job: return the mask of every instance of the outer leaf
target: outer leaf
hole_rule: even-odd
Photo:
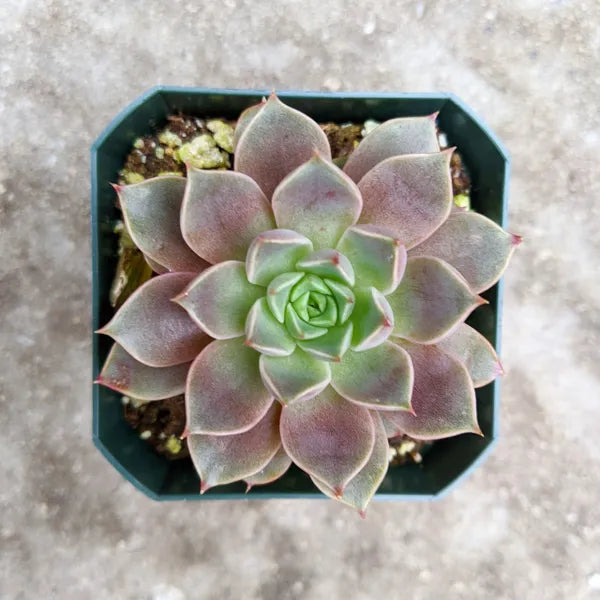
[[[295,340],[291,337],[285,327],[275,319],[268,305],[266,298],[263,297],[257,300],[248,314],[246,322],[246,339],[245,344],[263,354],[281,357],[289,355],[293,352],[296,346]]]
[[[454,266],[464,277],[473,291],[479,293],[491,287],[502,275],[515,248],[521,241],[520,237],[507,232],[485,216],[470,212],[453,212],[442,226],[423,242],[410,251],[409,256],[435,256]]]
[[[263,97],[260,103],[250,106],[242,112],[238,118],[235,126],[233,142],[235,151],[239,140],[249,124],[263,107],[266,103],[266,98]]]
[[[396,118],[386,121],[369,133],[361,142],[358,147],[350,156],[344,166],[344,171],[357,183],[368,171],[387,158],[400,155],[433,153],[439,151],[435,123],[436,114],[425,117]]]
[[[188,445],[191,457],[201,479],[201,494],[213,486],[230,483],[250,476],[264,468],[270,462],[281,447],[278,428],[281,409],[279,404],[275,402],[257,424],[248,431],[234,435],[215,436],[211,435],[190,435],[188,439]]]
[[[191,319],[184,309],[171,301],[194,277],[195,273],[170,273],[154,277],[135,291],[122,306],[109,323],[97,332],[109,335],[137,360],[149,366],[164,367],[190,362],[210,340]]]
[[[160,264],[148,256],[144,254],[144,259],[148,265],[155,273],[160,274],[165,274],[169,272],[168,268]],[[209,263],[205,263],[207,267]]]
[[[265,414],[273,400],[271,395],[263,385],[259,371],[259,354],[244,345],[241,337],[233,340],[215,341],[208,345],[192,364],[187,380],[186,397],[187,430],[194,434],[229,435],[246,431],[255,425]]]
[[[286,453],[282,446],[281,446],[269,463],[256,473],[245,478],[244,480],[247,484],[246,494],[253,487],[257,485],[264,485],[272,482],[284,475],[291,465],[291,460]]]
[[[393,331],[394,323],[394,314],[386,298],[374,287],[356,290],[356,306],[352,315],[352,320],[354,327],[352,342],[353,351],[359,352],[373,348],[384,342]]]
[[[384,426],[380,417],[377,412],[371,412],[371,417],[374,421],[375,431],[375,441],[372,453],[368,461],[360,471],[347,485],[339,499],[344,503],[358,510],[360,514],[364,519],[367,506],[385,477],[389,464],[388,456],[389,446]],[[325,494],[331,498],[336,499],[334,490],[318,479],[312,477],[313,483]]]
[[[439,153],[398,156],[384,160],[366,174],[361,180],[358,185],[363,197],[363,210],[358,222],[386,227],[392,230],[408,249],[420,243],[432,234],[446,219],[450,213],[452,202],[452,187],[449,169],[451,151],[444,151]]]
[[[323,249],[312,253],[298,262],[296,266],[299,271],[306,271],[322,277],[328,277],[348,285],[353,286],[355,281],[355,276],[353,268],[349,260],[337,250],[329,249]]]
[[[359,225],[347,229],[340,240],[337,247],[352,263],[359,285],[365,287],[373,286],[385,295],[393,292],[397,287],[403,275],[406,263],[406,249],[392,231],[385,228],[369,225]]]
[[[156,368],[145,365],[134,358],[129,354],[118,344],[114,344],[105,362],[102,370],[95,382],[125,394],[130,395],[139,400],[149,401],[172,397],[183,393],[187,374],[191,363],[185,363],[169,367]]]
[[[183,239],[179,225],[180,213],[186,182],[185,178],[174,176],[161,176],[132,185],[116,187],[126,227],[135,245],[147,256],[154,261],[172,271],[199,272],[208,265],[192,250]]]
[[[291,402],[282,409],[280,428],[282,443],[287,453],[298,466],[333,489],[336,496],[340,496],[347,484],[366,463],[371,455],[375,440],[374,425],[367,409],[346,401],[329,387],[320,394],[309,400]]]
[[[317,154],[284,179],[274,192],[272,202],[277,226],[294,230],[309,237],[317,250],[334,247],[345,229],[357,222],[362,208],[362,199],[356,184],[332,163]]]
[[[465,323],[461,323],[446,336],[438,342],[437,346],[463,363],[469,372],[475,388],[482,387],[503,373],[503,369],[495,350],[485,337]]]
[[[396,409],[409,410],[414,378],[412,365],[409,355],[403,348],[389,341],[385,341],[380,345],[364,352],[347,352],[340,363],[332,364],[332,386],[342,397],[375,410]]]
[[[275,225],[273,215],[267,199],[258,186],[252,179],[242,174],[224,170],[201,170],[188,167],[188,181],[181,213],[181,230],[186,241],[193,250],[211,263],[216,263],[230,259],[244,260],[249,246],[254,238],[261,232],[272,229]]]
[[[317,338],[304,341],[298,341],[298,346],[305,352],[320,360],[324,361],[339,362],[345,354],[350,346],[352,339],[353,326],[352,322],[348,321],[342,325],[329,328],[326,334]]]
[[[245,324],[247,315],[254,302],[265,294],[265,288],[248,283],[246,276],[244,263],[237,261],[227,261],[213,266],[208,269],[190,283],[183,292],[173,299],[188,311],[189,316],[205,331],[215,339],[226,339],[238,337],[244,334]]]
[[[313,247],[311,242],[308,238],[293,231],[282,229],[277,229],[266,231],[257,236],[251,244],[246,257],[246,267],[247,277],[250,282],[267,287],[275,277],[284,273],[295,271],[295,266],[297,262],[312,251]]]
[[[304,277],[304,273],[298,273],[293,272],[282,274],[273,279],[269,285],[267,291],[267,301],[273,315],[280,323],[284,323],[285,317],[285,309],[289,300],[291,291],[295,284]]]
[[[266,388],[279,400],[284,404],[297,400],[307,400],[320,393],[329,383],[331,379],[331,371],[328,363],[315,359],[300,349],[296,349],[294,353],[285,357],[261,356],[259,364],[263,382]]]
[[[389,424],[394,424],[397,428],[395,434],[404,433],[416,439],[439,439],[469,432],[482,435],[477,422],[475,395],[471,380],[465,367],[457,360],[444,352],[434,345],[413,344],[403,341],[399,342],[408,352],[412,360],[414,371],[414,384],[411,404],[415,414],[405,411],[386,412],[381,415]]]
[[[425,343],[434,343],[442,338],[458,323],[464,320],[472,310],[486,301],[472,293],[466,283],[457,271],[441,260],[430,257],[417,257],[408,259],[404,276],[396,291],[387,297],[395,316],[394,335],[416,342]]]
[[[238,141],[235,156],[235,170],[248,175],[257,182],[267,197],[271,198],[274,190],[284,177],[313,156],[315,150],[323,154],[326,159],[330,159],[331,155],[327,136],[314,121],[302,113],[284,104],[272,93],[267,103],[250,122]]]

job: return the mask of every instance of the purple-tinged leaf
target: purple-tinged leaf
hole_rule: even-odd
[[[271,311],[267,302],[267,299],[263,297],[257,300],[252,307],[248,314],[245,327],[246,345],[263,354],[275,357],[283,357],[292,354],[296,347],[296,342],[290,335],[285,326],[278,322]]]
[[[393,333],[394,336],[421,343],[434,343],[441,339],[455,326],[466,318],[474,309],[487,301],[472,292],[460,274],[452,267],[440,259],[429,257],[408,258],[406,269],[402,280],[395,292],[387,297],[395,318]]]
[[[442,259],[457,269],[466,280],[474,293],[481,293],[498,281],[505,269],[514,250],[522,241],[520,237],[507,232],[485,216],[470,212],[453,212],[443,224],[428,238],[409,252],[409,256],[432,256]]]
[[[282,181],[273,194],[272,205],[278,227],[294,230],[309,237],[317,250],[334,247],[345,229],[357,222],[362,208],[362,199],[356,184],[334,165],[317,154],[310,160],[301,166]]]
[[[188,445],[193,463],[201,479],[201,493],[217,485],[221,485],[244,479],[266,467],[278,451],[281,445],[278,428],[281,410],[279,403],[273,402],[260,421],[247,431],[231,435],[197,435],[193,434],[188,437]]]
[[[354,181],[359,182],[366,173],[385,159],[400,155],[433,153],[439,151],[435,123],[436,114],[424,117],[397,118],[386,121],[374,129],[362,140],[357,148],[350,156],[344,166],[345,173]]]
[[[271,94],[266,104],[252,119],[239,139],[236,148],[234,169],[249,176],[256,181],[268,198],[270,198],[278,184],[290,173],[313,156],[315,151],[322,153],[325,159],[331,160],[331,153],[327,137],[318,124],[302,113],[282,103],[275,94]]]
[[[230,340],[217,340],[208,345],[192,364],[187,378],[186,397],[187,430],[193,434],[229,435],[246,431],[255,425],[264,415],[273,401],[272,396],[264,386],[261,379],[259,369],[259,353],[243,345],[243,337]]]
[[[146,255],[143,256],[146,262],[152,270],[154,272],[160,275],[168,273],[169,269]],[[208,263],[205,264],[208,266]]]
[[[350,347],[352,339],[353,325],[350,320],[342,325],[333,327],[329,327],[326,333],[319,337],[312,339],[298,341],[298,346],[305,352],[322,361],[339,362]]]
[[[201,272],[208,264],[190,248],[183,239],[179,224],[181,207],[186,183],[185,178],[176,176],[161,176],[132,185],[116,187],[126,227],[135,245],[148,257],[170,271],[183,272]]]
[[[394,314],[390,305],[382,293],[373,287],[355,289],[356,303],[352,316],[354,327],[352,339],[352,349],[357,352],[368,350],[381,344],[390,336],[394,327]]]
[[[305,271],[323,277],[327,277],[341,282],[348,285],[353,286],[355,282],[355,276],[353,268],[349,260],[337,250],[329,249],[322,249],[310,254],[297,263],[296,268],[300,271]]]
[[[371,412],[370,415],[373,420],[375,429],[375,440],[373,450],[368,461],[355,477],[348,483],[339,499],[332,488],[314,477],[312,479],[317,488],[329,497],[340,501],[358,510],[361,517],[365,519],[367,506],[385,477],[389,464],[388,456],[389,446],[385,429],[378,412]]]
[[[122,393],[144,401],[152,401],[172,397],[183,393],[190,363],[185,363],[168,367],[150,367],[138,361],[124,350],[121,346],[115,343],[108,355],[101,372],[95,382]]]
[[[363,197],[363,210],[358,222],[385,227],[393,231],[407,249],[417,245],[431,235],[449,216],[452,204],[452,187],[449,169],[451,151],[444,151],[439,153],[397,156],[384,160],[366,174],[360,181],[358,185]]]
[[[263,97],[260,103],[250,106],[242,112],[238,118],[235,126],[233,142],[235,151],[240,138],[250,123],[266,103],[266,98]]]
[[[392,231],[382,227],[367,225],[357,225],[346,230],[336,248],[347,257],[353,266],[358,284],[363,287],[373,286],[385,295],[392,293],[397,287],[403,275],[406,263],[406,249]]]
[[[248,493],[253,486],[260,485],[264,485],[272,482],[278,479],[285,474],[291,465],[291,460],[283,448],[281,446],[269,463],[256,473],[245,478],[244,480],[247,484],[246,494]]]
[[[357,353],[352,351],[347,352],[340,363],[331,365],[332,377],[331,386],[342,396],[348,400],[375,410],[409,410],[414,378],[412,364],[408,354],[404,349],[388,340],[376,347],[366,351]]]
[[[110,336],[130,354],[140,362],[153,367],[166,367],[188,362],[195,358],[210,339],[189,316],[184,308],[171,301],[195,276],[195,273],[170,273],[152,278],[134,292],[122,306],[109,323],[97,332]]]
[[[284,273],[295,271],[295,264],[314,249],[311,242],[307,237],[290,230],[277,229],[262,232],[251,242],[246,258],[246,267],[247,277],[250,282],[259,285],[268,286],[275,277]]]
[[[229,339],[244,335],[246,319],[248,312],[256,300],[265,295],[265,288],[249,283],[246,276],[244,263],[237,261],[225,261],[207,269],[196,278],[173,300],[183,307],[194,321],[207,333],[215,339]]]
[[[468,370],[475,388],[481,387],[487,384],[503,373],[503,369],[495,350],[486,338],[467,324],[461,323],[435,345],[445,352],[453,356],[462,362]]]
[[[282,408],[280,427],[282,443],[287,453],[298,466],[330,487],[336,496],[341,496],[347,484],[363,467],[371,455],[375,441],[374,424],[367,409],[346,401],[329,386],[320,394],[308,400],[293,401]]]
[[[201,170],[190,167],[188,171],[188,181],[181,212],[181,230],[186,241],[193,250],[209,262],[214,264],[227,260],[244,260],[249,246],[254,238],[263,231],[270,230],[276,226],[269,202],[255,182],[250,178],[242,174],[224,170]]]
[[[410,355],[414,370],[414,383],[411,404],[414,414],[407,411],[380,412],[388,427],[395,426],[396,430],[393,435],[404,433],[416,439],[440,439],[464,433],[475,433],[482,436],[477,420],[475,392],[470,378],[465,366],[453,357],[447,354],[434,345],[413,344],[403,341],[398,341]]]

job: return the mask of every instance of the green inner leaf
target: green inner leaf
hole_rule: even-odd
[[[320,277],[312,274],[308,274],[302,278],[296,286],[292,290],[290,297],[290,301],[293,302],[305,293],[308,292],[320,292],[326,295],[331,294],[330,290]]]
[[[324,298],[325,302],[325,309],[317,316],[310,319],[310,323],[313,325],[325,327],[332,327],[336,324],[338,313],[336,304],[334,300],[330,295]]]

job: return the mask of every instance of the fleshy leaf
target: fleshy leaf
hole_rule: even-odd
[[[329,248],[318,250],[307,256],[297,263],[296,268],[301,271],[305,271],[317,275],[337,280],[348,285],[353,286],[355,282],[355,274],[352,265],[346,256],[335,250]]]
[[[504,271],[515,248],[521,241],[520,237],[507,232],[485,216],[470,212],[453,212],[443,224],[430,237],[410,251],[409,256],[434,256],[447,262],[458,270],[466,280],[473,291],[479,293],[487,289],[497,282]]]
[[[439,439],[469,432],[481,435],[477,420],[475,395],[472,383],[466,368],[458,360],[444,352],[434,345],[413,344],[402,341],[398,342],[407,350],[411,358],[414,370],[414,383],[411,404],[414,414],[407,411],[397,411],[381,413],[389,425],[395,425],[397,429],[396,434],[404,433],[416,439]]]
[[[331,366],[332,374],[332,387],[342,396],[346,399],[376,410],[394,409],[410,410],[410,402],[413,385],[413,368],[409,355],[404,349],[388,340],[376,347],[366,351],[357,353],[352,351],[347,352],[341,362]]]
[[[297,400],[306,400],[318,394],[329,384],[331,377],[331,371],[328,363],[315,359],[300,349],[296,349],[294,353],[286,357],[260,356],[260,371],[265,387],[278,399],[284,404]]]
[[[439,153],[397,156],[384,160],[366,174],[361,180],[358,185],[363,197],[363,209],[359,222],[385,227],[393,231],[408,250],[429,237],[446,219],[450,213],[452,202],[452,187],[449,169],[451,151],[444,151]]]
[[[260,233],[250,245],[246,258],[246,267],[247,277],[250,282],[267,287],[275,277],[284,273],[295,271],[295,266],[297,262],[313,250],[312,242],[307,238],[293,231],[284,229],[276,229]]]
[[[357,148],[350,156],[344,166],[345,173],[357,183],[366,173],[382,161],[391,157],[400,155],[433,153],[439,151],[435,123],[436,114],[424,117],[397,118],[386,121],[373,130],[362,140]]]
[[[186,289],[173,300],[179,304],[188,311],[189,316],[205,331],[215,339],[226,339],[238,337],[244,334],[246,319],[248,312],[256,300],[265,295],[265,288],[248,283],[246,276],[244,263],[237,261],[226,261],[210,267],[193,280]]]
[[[245,478],[244,480],[247,484],[246,494],[252,487],[258,485],[264,485],[272,482],[284,475],[291,465],[291,460],[283,448],[281,446],[269,463],[256,473]]]
[[[280,427],[282,443],[287,453],[298,466],[333,489],[336,496],[341,496],[346,485],[360,470],[367,462],[373,450],[375,439],[374,424],[367,409],[346,401],[329,386],[320,394],[308,400],[291,402],[282,408]]]
[[[181,230],[186,241],[193,250],[209,262],[215,264],[229,259],[244,260],[250,244],[257,235],[264,231],[273,229],[275,224],[271,208],[267,199],[256,183],[246,175],[225,170],[202,170],[188,167],[188,182],[181,212]]]
[[[169,272],[169,269],[151,258],[150,256],[144,255],[144,259],[149,267],[157,274],[164,274]],[[207,267],[209,263],[205,263]]]
[[[338,310],[338,324],[344,324],[353,312],[355,304],[355,296],[350,288],[335,281],[329,279],[325,279],[325,282],[333,296],[336,302]]]
[[[291,291],[298,281],[304,277],[304,273],[289,272],[278,276],[272,280],[267,289],[267,301],[273,315],[280,323],[284,323],[285,317],[285,309],[288,303]]]
[[[389,446],[385,429],[379,415],[375,412],[370,412],[374,423],[375,431],[375,441],[372,453],[368,461],[355,477],[348,483],[341,496],[337,498],[334,490],[318,479],[312,477],[314,484],[325,494],[331,498],[340,500],[344,503],[358,510],[361,516],[364,517],[367,506],[383,480],[387,472],[389,464],[388,456]]]
[[[478,306],[487,302],[481,297],[474,295],[458,272],[445,262],[433,257],[417,257],[408,259],[404,276],[396,291],[387,297],[395,316],[393,335],[421,343],[434,343],[442,338],[458,323],[463,320]]]
[[[210,339],[189,316],[186,311],[171,300],[195,277],[195,273],[170,273],[152,278],[134,292],[122,306],[109,323],[97,332],[110,336],[130,354],[139,361],[149,366],[158,367],[165,367],[192,361]]]
[[[349,321],[344,324],[339,326],[329,328],[323,336],[305,341],[299,340],[298,345],[302,350],[318,359],[335,362],[339,362],[347,351],[350,346],[352,339],[353,323]]]
[[[184,272],[199,272],[208,265],[192,250],[183,239],[179,224],[181,207],[186,183],[185,178],[174,176],[162,176],[131,185],[116,187],[126,227],[135,245],[147,256],[171,271]]]
[[[289,303],[286,308],[285,325],[288,331],[292,337],[298,340],[311,340],[327,334],[327,329],[311,325],[299,317],[293,307]]]
[[[250,106],[242,112],[238,118],[235,126],[233,142],[235,150],[240,138],[250,123],[266,103],[266,98],[263,97],[260,103]]]
[[[364,351],[377,346],[385,341],[393,331],[394,323],[394,314],[386,298],[375,287],[356,289],[356,305],[352,317],[354,327],[352,341],[352,349],[357,352]]]
[[[228,435],[245,431],[254,426],[264,415],[273,401],[272,396],[263,385],[259,370],[259,354],[250,348],[244,346],[242,337],[231,340],[217,340],[208,345],[192,364],[188,376],[186,390],[186,408],[187,420],[186,429],[193,434]]]
[[[357,280],[361,286],[368,287],[373,286],[385,295],[395,291],[403,275],[406,263],[406,249],[392,231],[385,228],[369,225],[357,225],[346,230],[339,242],[337,247],[350,261],[353,265]]]
[[[301,296],[308,292],[319,292],[323,294],[329,294],[329,289],[325,283],[317,276],[309,273],[305,275],[303,279],[294,287],[290,296],[290,301],[294,302]]]
[[[309,237],[317,250],[334,247],[345,229],[357,222],[362,208],[362,199],[356,184],[337,167],[317,154],[310,160],[301,166],[282,181],[273,194],[272,205],[278,227],[292,229]]]
[[[447,353],[460,360],[466,366],[475,388],[482,387],[503,373],[503,368],[493,347],[487,339],[477,331],[465,323],[461,323],[446,336],[437,342],[437,346]]]
[[[281,410],[279,403],[273,402],[261,420],[252,428],[242,433],[231,435],[197,435],[193,434],[188,437],[188,445],[193,463],[201,479],[201,493],[215,486],[234,482],[248,477],[266,467],[281,447],[278,429]]]
[[[238,140],[235,156],[235,170],[248,175],[257,182],[269,199],[278,184],[291,172],[312,157],[316,150],[330,160],[331,154],[327,137],[318,124],[302,113],[284,104],[272,93],[266,104],[251,121]]]
[[[257,351],[263,354],[281,357],[290,355],[294,350],[296,346],[296,342],[289,334],[285,327],[280,323],[276,319],[269,308],[267,299],[263,297],[257,300],[249,312],[247,317],[245,330],[246,338],[245,344]]]
[[[325,307],[321,313],[321,314],[310,317],[310,323],[313,325],[325,327],[332,327],[336,325],[338,315],[337,306],[332,296],[325,296]],[[315,297],[318,294],[314,294]]]
[[[139,400],[150,401],[172,397],[183,393],[190,363],[185,363],[168,367],[150,367],[138,361],[117,344],[114,344],[105,362],[101,372],[95,382],[125,394],[130,395]]]

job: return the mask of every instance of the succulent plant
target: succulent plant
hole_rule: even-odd
[[[439,151],[434,116],[391,119],[371,130],[340,170],[333,164],[327,138],[316,122],[272,96],[242,113],[236,126],[234,170],[200,170],[188,164],[187,177],[166,176],[116,188],[127,231],[158,274],[135,291],[101,332],[116,340],[97,382],[147,402],[185,392],[189,451],[201,479],[201,490],[244,479],[250,487],[278,479],[294,461],[324,493],[363,511],[388,471],[388,438],[404,433],[416,439],[432,440],[469,432],[479,434],[474,388],[488,383],[502,371],[498,359],[486,338],[462,321],[486,300],[477,295],[498,281],[518,240],[482,215],[453,208],[449,166],[452,150]]]

